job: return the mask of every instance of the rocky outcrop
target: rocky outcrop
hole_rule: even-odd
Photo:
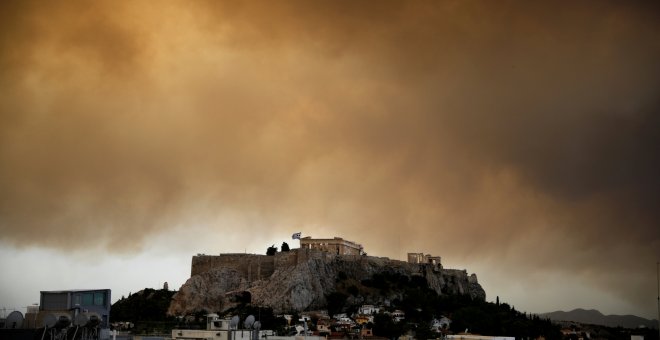
[[[192,276],[174,296],[168,312],[172,315],[182,315],[201,310],[214,311],[224,311],[247,299],[253,304],[270,307],[276,312],[299,311],[314,309],[324,309],[327,305],[326,296],[338,290],[338,284],[348,282],[358,286],[365,280],[372,280],[376,274],[398,275],[409,277],[423,277],[430,288],[438,294],[465,294],[478,299],[485,299],[485,292],[477,281],[476,274],[468,275],[466,271],[444,269],[440,266],[425,264],[415,264],[384,258],[365,256],[336,255],[313,250],[296,249],[288,253],[281,253],[258,260],[260,266],[273,266],[267,277],[255,275],[256,269],[244,266],[240,263],[223,264],[216,268],[206,266],[203,270],[193,269],[197,274]],[[384,294],[366,294],[351,298],[350,302],[376,304],[399,297],[396,290]],[[200,262],[200,259],[193,259],[193,264]],[[239,262],[245,257],[235,258]],[[254,258],[253,254],[251,261],[255,264]],[[227,261],[226,255],[222,260]]]
[[[235,291],[246,291],[249,287],[248,282],[239,275],[235,269],[227,268],[216,268],[200,274],[192,276],[180,289],[173,297],[167,313],[171,315],[181,315],[200,310],[217,311],[231,308],[235,303],[233,296]]]

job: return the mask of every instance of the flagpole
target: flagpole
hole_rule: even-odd
[[[302,234],[301,232],[297,232],[292,235],[292,239],[298,239],[299,241],[299,249],[301,249],[301,238]]]

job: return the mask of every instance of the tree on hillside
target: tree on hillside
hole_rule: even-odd
[[[127,321],[135,323],[142,321],[165,321],[171,319],[167,315],[167,310],[169,307],[174,291],[157,290],[149,288],[145,289],[135,294],[131,294],[128,298],[121,299],[114,303],[111,307],[113,319],[119,321]]]
[[[340,292],[332,292],[326,296],[328,313],[331,316],[341,313],[345,305],[348,295],[344,294]]]
[[[281,246],[281,250],[282,252],[286,252],[290,251],[289,245],[285,242],[283,242]]]
[[[435,339],[437,335],[432,332],[430,323],[427,321],[423,321],[414,326],[415,338],[418,339]]]
[[[277,247],[274,247],[274,244],[267,249],[266,255],[270,256],[274,256],[277,252],[278,251]]]
[[[391,316],[383,313],[380,313],[374,316],[374,321],[373,332],[375,336],[384,337],[392,339],[396,339],[404,333],[403,323],[396,323],[392,320]]]

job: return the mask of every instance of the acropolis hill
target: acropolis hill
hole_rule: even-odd
[[[409,277],[423,277],[430,288],[438,294],[466,294],[474,298],[485,299],[485,292],[479,284],[475,274],[469,275],[465,270],[443,269],[439,257],[414,253],[409,254],[407,262],[382,257],[366,256],[357,244],[340,238],[326,239],[312,239],[308,237],[301,239],[301,248],[276,253],[272,256],[253,254],[230,254],[210,255],[198,254],[192,258],[191,276],[173,298],[168,313],[172,315],[181,315],[203,310],[212,311],[223,311],[245,302],[272,308],[277,313],[327,308],[326,296],[347,285],[353,285],[359,293],[348,296],[347,304],[381,304],[385,301],[400,298],[400,292],[392,291],[386,292],[374,290],[360,284],[366,280],[372,280],[376,274],[394,274]]]

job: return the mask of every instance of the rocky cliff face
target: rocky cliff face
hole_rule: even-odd
[[[364,256],[345,256],[298,249],[289,254],[276,256],[295,256],[295,261],[278,261],[284,265],[275,266],[274,271],[267,277],[259,277],[250,281],[241,270],[222,265],[194,275],[185,283],[173,298],[168,313],[172,315],[182,315],[204,309],[208,311],[223,311],[233,307],[242,302],[250,302],[257,305],[271,307],[276,313],[327,308],[326,296],[338,290],[339,286],[347,282],[362,287],[361,282],[377,278],[379,274],[424,278],[429,287],[439,294],[466,294],[478,299],[485,299],[485,293],[474,274],[468,275],[466,271],[444,269],[432,265],[422,264],[415,264],[383,258]],[[350,303],[382,304],[384,301],[402,297],[394,290],[386,293],[372,294],[368,293],[350,297]]]

